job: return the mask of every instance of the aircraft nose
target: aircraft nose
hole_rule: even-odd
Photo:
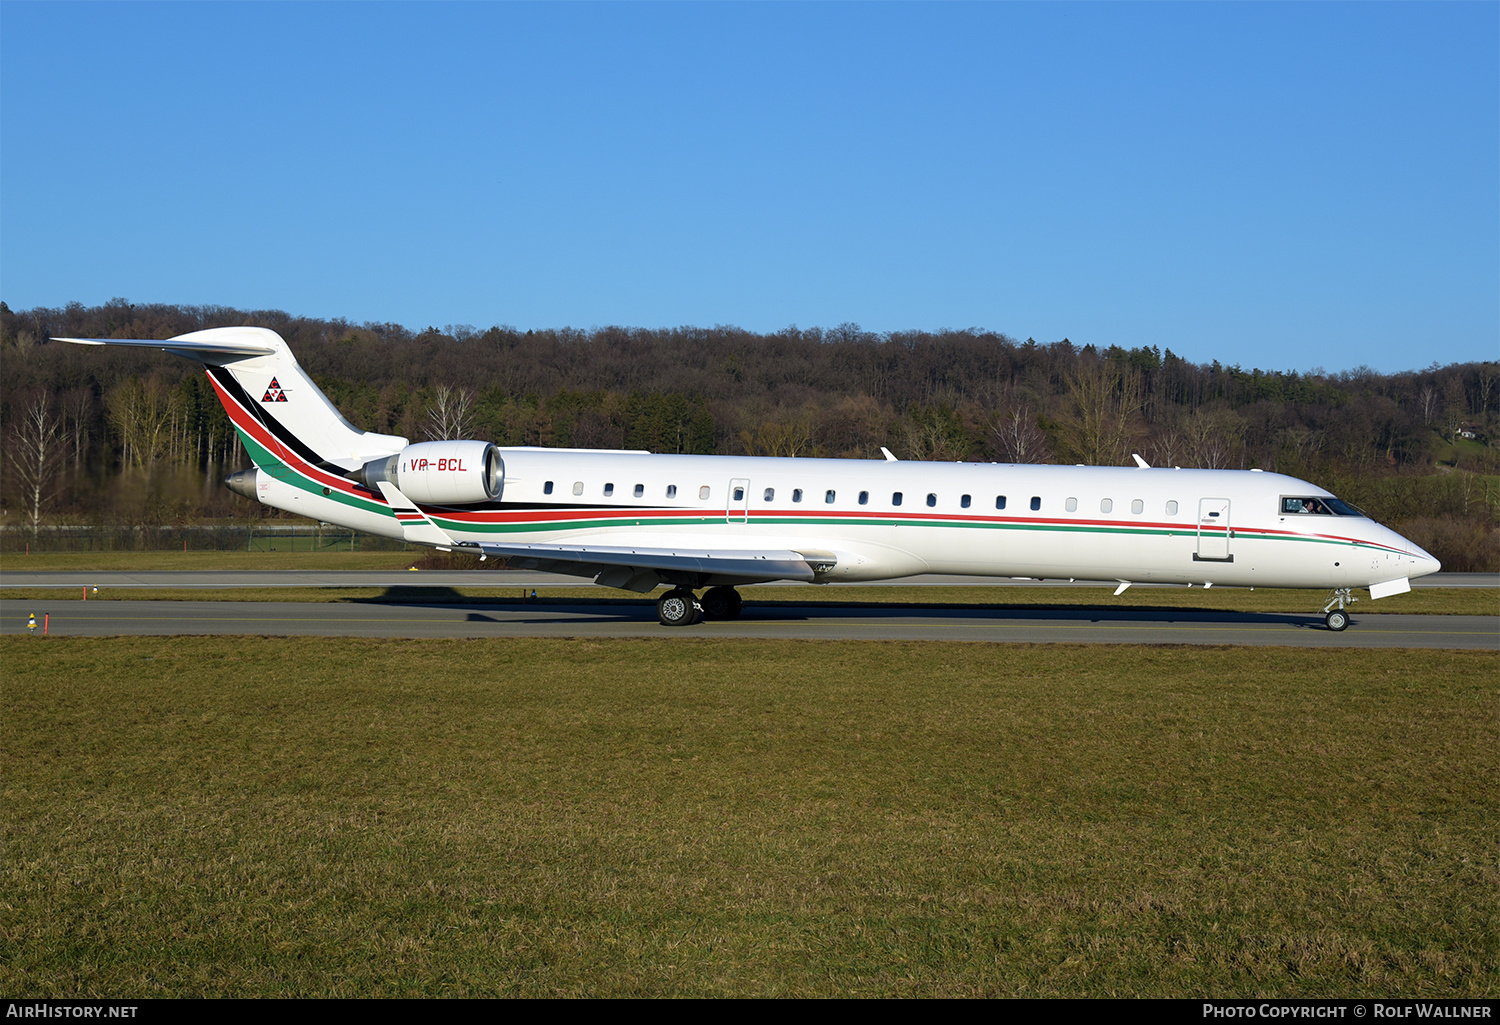
[[[1439,572],[1442,568],[1439,560],[1414,543],[1407,541],[1408,550],[1415,563],[1409,576],[1413,578],[1424,576]]]

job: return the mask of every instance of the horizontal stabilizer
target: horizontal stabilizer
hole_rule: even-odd
[[[212,356],[233,355],[256,356],[271,355],[277,352],[275,348],[266,344],[248,341],[239,341],[170,339],[164,340],[70,338],[52,338],[56,341],[87,345],[111,345],[156,348],[187,356],[191,358],[197,354]]]

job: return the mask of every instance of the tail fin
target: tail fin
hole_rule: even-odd
[[[81,344],[153,347],[203,363],[219,398],[253,460],[262,469],[281,479],[287,466],[305,463],[337,475],[360,469],[366,462],[399,452],[408,445],[407,438],[365,432],[348,423],[296,361],[285,341],[275,331],[253,327],[225,327],[193,332],[165,340],[140,340],[64,338],[55,340]]]

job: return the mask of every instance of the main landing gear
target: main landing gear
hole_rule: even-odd
[[[1324,607],[1326,627],[1331,631],[1337,632],[1342,631],[1350,625],[1350,615],[1345,609],[1345,604],[1351,604],[1357,600],[1352,594],[1352,590],[1348,588],[1339,588],[1334,590]]]
[[[691,625],[705,619],[733,619],[741,613],[743,605],[742,598],[732,586],[719,586],[707,589],[700,601],[691,589],[680,587],[671,589],[657,600],[657,610],[659,621],[663,626],[682,626]]]

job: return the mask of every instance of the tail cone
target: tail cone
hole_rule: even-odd
[[[258,501],[257,484],[258,468],[253,467],[227,475],[224,481],[225,485],[236,494],[249,499]]]

